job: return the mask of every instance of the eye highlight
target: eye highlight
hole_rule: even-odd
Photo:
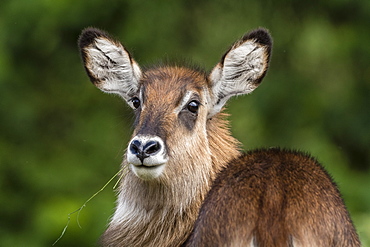
[[[135,109],[139,108],[141,103],[139,98],[135,97],[134,97],[130,100],[132,104],[132,105]]]
[[[196,100],[193,100],[189,102],[187,106],[187,109],[192,113],[197,113],[200,105],[200,102]]]

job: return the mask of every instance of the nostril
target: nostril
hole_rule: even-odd
[[[159,142],[155,141],[149,141],[144,147],[144,153],[148,155],[152,155],[157,153],[161,148],[161,146]]]
[[[136,140],[134,141],[130,144],[130,150],[132,154],[137,155],[141,153],[142,151],[142,145],[140,141]]]

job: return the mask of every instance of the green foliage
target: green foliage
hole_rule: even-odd
[[[105,184],[118,170],[126,144],[131,133],[132,114],[119,98],[102,94],[90,84],[79,59],[76,41],[81,30],[89,25],[105,29],[126,45],[140,64],[144,66],[165,58],[188,58],[210,70],[233,41],[249,30],[261,26],[268,28],[274,38],[273,56],[269,73],[260,88],[252,95],[232,100],[229,105],[233,132],[244,144],[246,149],[258,147],[280,146],[305,150],[318,157],[338,183],[365,246],[370,244],[370,149],[369,113],[370,97],[370,34],[368,30],[370,19],[370,2],[365,0],[293,1],[252,0],[248,1],[206,0],[157,1],[141,0],[133,1],[103,0],[65,1],[37,0],[2,0],[0,4],[0,174],[0,246],[50,246],[57,239],[67,222],[67,215],[82,206],[85,201]],[[73,215],[65,235],[56,246],[95,246],[114,208],[114,191],[109,187],[90,202],[80,215],[80,229]]]

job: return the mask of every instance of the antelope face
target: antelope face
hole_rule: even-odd
[[[204,90],[207,90],[207,80],[203,73],[181,68],[173,67],[164,67],[154,69],[144,72],[139,84],[140,84],[137,94],[130,99],[129,103],[135,111],[136,117],[134,135],[129,144],[127,152],[127,161],[132,171],[139,177],[146,180],[159,177],[165,170],[166,164],[173,163],[177,156],[188,157],[189,153],[183,152],[188,149],[179,143],[192,143],[189,139],[197,140],[197,147],[204,140],[205,131],[199,131],[200,126],[205,126],[207,111],[206,107],[207,101],[204,96]]]
[[[207,122],[219,112],[229,98],[235,95],[247,94],[251,92],[259,85],[267,70],[270,55],[271,39],[267,31],[260,29],[246,35],[229,49],[209,75],[198,71],[186,68],[165,66],[151,69],[143,72],[127,51],[119,42],[115,41],[102,31],[90,28],[83,31],[79,40],[79,44],[86,71],[94,85],[103,91],[120,95],[134,111],[136,116],[134,133],[127,149],[127,161],[132,172],[138,177],[145,180],[151,180],[166,176],[182,173],[186,175],[195,169],[194,164],[211,164],[211,154],[207,137]]]

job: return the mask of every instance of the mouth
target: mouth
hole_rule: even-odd
[[[147,170],[155,169],[165,164],[154,165],[150,166],[142,164],[138,165],[133,164],[132,165],[136,167],[134,168],[143,169],[149,169]]]
[[[149,166],[142,164],[138,165],[132,164],[129,165],[130,168],[137,177],[144,180],[152,180],[158,178],[163,173],[165,166],[165,164],[153,165]]]

